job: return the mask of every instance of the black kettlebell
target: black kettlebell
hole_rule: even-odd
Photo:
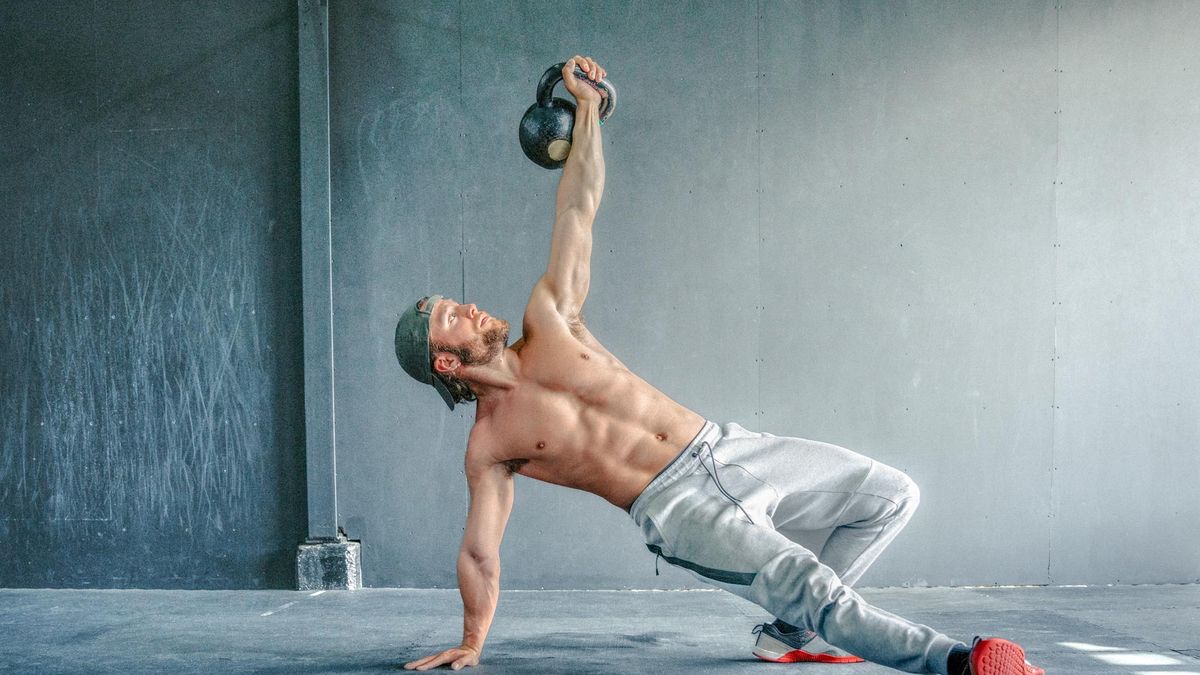
[[[552,98],[553,89],[562,79],[563,62],[548,68],[539,81],[536,102],[527,109],[519,125],[519,140],[525,155],[536,164],[548,169],[558,169],[564,165],[570,151],[575,110],[575,105],[570,101],[560,98]],[[606,78],[593,82],[580,67],[576,66],[574,73],[576,77],[595,88],[604,95],[599,106],[600,122],[607,120],[615,109],[616,99],[616,90]]]

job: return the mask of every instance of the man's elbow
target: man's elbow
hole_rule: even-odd
[[[499,573],[500,565],[500,559],[499,552],[470,547],[466,547],[460,553],[460,563],[468,564],[473,567],[486,574],[490,575]]]
[[[556,219],[564,223],[590,230],[598,210],[600,197],[598,193],[590,192],[582,192],[575,195],[560,207]]]

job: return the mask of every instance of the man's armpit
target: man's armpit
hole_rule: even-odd
[[[509,477],[519,473],[522,467],[530,461],[527,459],[513,459],[500,462],[506,469]]]
[[[572,317],[567,319],[567,324],[572,335],[577,339],[582,341],[585,340],[585,336],[591,336],[586,326],[582,312]]]

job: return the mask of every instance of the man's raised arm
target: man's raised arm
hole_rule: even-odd
[[[487,461],[481,453],[468,451],[466,465],[470,501],[465,532],[457,563],[458,582],[464,608],[463,638],[460,646],[408,663],[406,669],[425,670],[449,663],[456,670],[464,666],[478,665],[483,645],[492,622],[498,601],[500,569],[499,549],[513,503],[513,481],[511,473],[505,465]]]
[[[547,271],[541,282],[549,292],[559,313],[569,319],[579,315],[590,285],[590,261],[592,245],[592,224],[603,194],[605,171],[598,111],[601,95],[595,88],[575,78],[574,69],[577,64],[587,73],[589,79],[597,81],[605,76],[605,70],[588,57],[576,56],[566,62],[563,72],[564,85],[577,101],[570,153],[564,167],[556,198],[556,215],[551,244],[550,258]]]

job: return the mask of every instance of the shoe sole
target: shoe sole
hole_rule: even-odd
[[[754,649],[753,654],[760,659],[765,661],[781,663],[811,662],[816,663],[856,663],[865,662],[862,658],[853,656],[843,657],[832,656],[821,654],[813,654],[800,650],[793,650],[781,655],[771,653]]]
[[[781,663],[811,662],[816,663],[859,663],[865,660],[856,656],[836,656],[819,653],[811,653],[801,649],[789,649],[787,645],[767,635],[762,635],[752,652],[758,658],[765,661]]]
[[[1024,651],[1019,645],[1010,641],[998,638],[990,638],[979,642],[972,650],[970,658],[970,663],[973,675],[1044,675],[1044,670],[1026,663]]]

